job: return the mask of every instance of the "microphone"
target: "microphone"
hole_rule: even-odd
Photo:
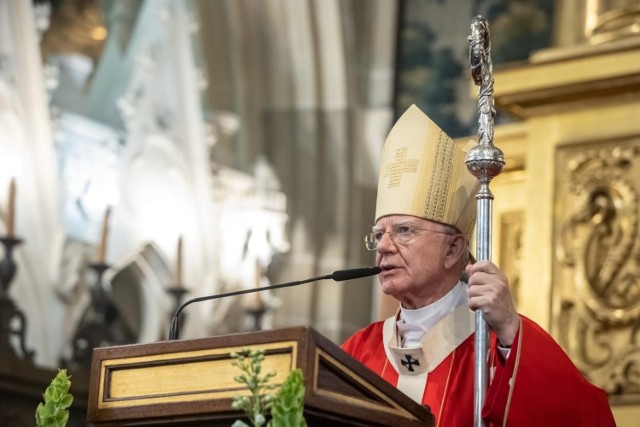
[[[352,269],[335,271],[331,274],[315,277],[303,280],[279,284],[256,288],[246,289],[230,292],[199,297],[187,301],[178,308],[172,319],[169,335],[169,340],[177,340],[179,336],[179,317],[183,309],[187,306],[193,303],[198,302],[251,293],[267,290],[295,286],[325,279],[332,279],[339,282],[376,275],[381,272],[381,268],[376,265],[371,267],[358,268]]]

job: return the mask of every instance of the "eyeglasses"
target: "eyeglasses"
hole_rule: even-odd
[[[393,226],[391,231],[387,231],[375,230],[365,236],[365,247],[371,251],[376,250],[378,245],[382,239],[384,235],[388,233],[392,241],[396,244],[402,245],[407,244],[416,237],[416,235],[422,232],[429,232],[450,235],[455,235],[452,232],[429,229],[418,229],[405,224],[399,224]]]

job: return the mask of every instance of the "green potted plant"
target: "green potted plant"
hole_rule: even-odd
[[[44,402],[39,404],[35,412],[36,427],[65,427],[69,417],[69,408],[73,401],[73,397],[69,392],[71,384],[70,378],[67,373],[66,369],[60,369],[43,394]]]
[[[244,412],[253,427],[307,427],[303,412],[305,390],[302,371],[298,368],[291,371],[278,391],[274,394],[276,386],[268,383],[276,376],[276,372],[262,373],[262,363],[264,359],[265,350],[244,349],[240,352],[230,354],[234,360],[232,364],[240,369],[241,373],[235,377],[235,381],[245,385],[251,393],[247,396],[236,396],[232,404],[233,408]],[[231,427],[250,427],[243,420],[237,420]],[[267,421],[269,415],[271,419]]]

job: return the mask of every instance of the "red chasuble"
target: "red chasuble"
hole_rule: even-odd
[[[491,380],[483,410],[483,417],[488,426],[541,427],[566,427],[570,426],[593,427],[603,427],[616,426],[604,391],[587,382],[579,371],[555,341],[533,321],[521,316],[521,325],[506,362],[497,351],[495,336],[490,351]],[[422,398],[422,404],[428,405],[436,418],[436,425],[443,427],[456,426],[473,426],[474,370],[474,337],[472,333],[434,368],[428,374],[426,385]],[[383,341],[383,322],[377,322],[357,332],[343,344],[342,348],[394,386],[398,385],[399,373],[388,358]],[[410,368],[413,360],[409,358],[401,365]]]

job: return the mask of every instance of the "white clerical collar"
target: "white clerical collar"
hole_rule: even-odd
[[[454,288],[443,297],[430,305],[420,308],[412,310],[400,306],[400,315],[397,324],[399,338],[401,347],[406,348],[419,346],[423,335],[446,315],[462,304],[467,302],[468,298],[467,286],[463,282],[459,281]]]
[[[429,375],[435,369],[463,342],[473,334],[475,327],[475,312],[470,309],[464,299],[460,304],[445,315],[422,335],[418,345],[410,347],[399,346],[398,311],[384,322],[383,329],[383,341],[386,356],[390,363],[398,374],[397,388],[417,402],[421,403]],[[453,301],[449,301],[452,306]]]

